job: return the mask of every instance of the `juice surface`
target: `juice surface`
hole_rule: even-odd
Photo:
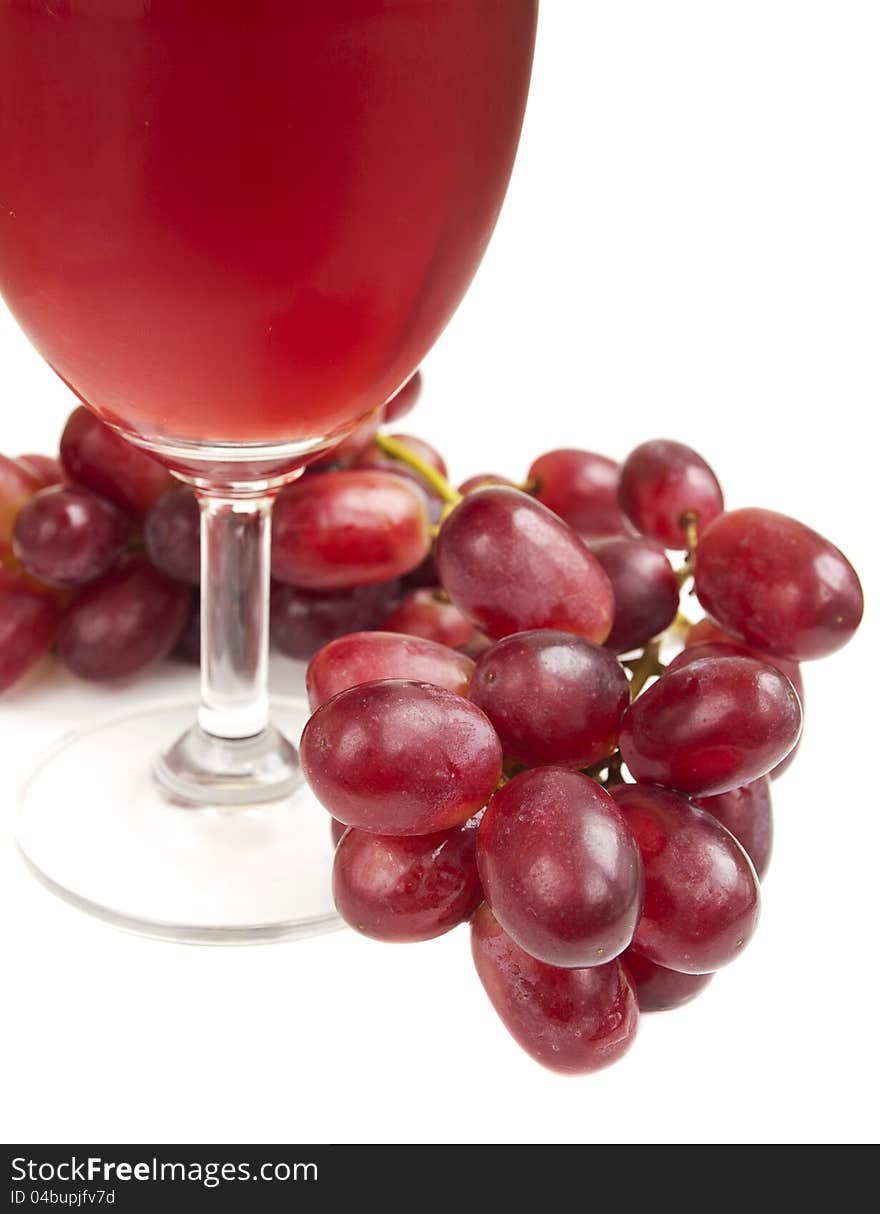
[[[107,418],[147,438],[265,444],[315,438],[343,428],[388,397],[417,366],[456,308],[481,258],[497,217],[516,149],[529,80],[538,0],[0,0],[0,290],[33,344],[88,405]]]

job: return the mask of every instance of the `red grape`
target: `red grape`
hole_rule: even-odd
[[[693,649],[711,644],[721,645],[741,655],[755,657],[778,669],[790,679],[803,704],[804,696],[803,679],[799,663],[764,652],[727,633],[707,617],[692,625],[688,632],[684,650],[671,665],[679,665],[686,664],[684,654]],[[704,656],[710,656],[707,650]]]
[[[606,650],[570,633],[548,630],[536,630],[512,635],[498,642],[479,659],[471,681],[469,698],[485,712],[497,731],[506,757],[529,766],[549,763],[584,768],[611,754],[616,748],[621,719],[630,701],[629,683],[622,665]]]
[[[345,824],[340,822],[331,816],[330,821],[331,837],[335,848],[337,846],[346,832],[352,829]]]
[[[128,514],[139,517],[145,514],[161,494],[175,483],[165,467],[145,452],[123,438],[84,407],[79,407],[70,415],[61,438],[60,451],[62,467],[69,478],[108,499]]]
[[[39,479],[42,488],[64,483],[65,475],[59,459],[41,454],[28,453],[17,457],[15,461],[29,474]]]
[[[652,541],[637,537],[614,536],[592,542],[589,547],[611,580],[615,603],[613,627],[604,645],[613,653],[624,653],[641,647],[664,631],[673,621],[678,611],[680,595],[677,577],[663,551]]]
[[[724,792],[765,775],[790,752],[799,737],[802,717],[800,702],[789,680],[773,667],[747,656],[705,658],[666,674],[633,702],[624,717],[620,735],[620,753],[635,779],[657,783],[694,795],[710,795]]]
[[[749,856],[759,878],[763,879],[769,864],[772,846],[773,827],[770,782],[768,777],[764,777],[720,795],[696,798],[695,803],[714,817],[734,836]]]
[[[498,921],[515,942],[531,955],[548,964],[566,967],[589,967],[607,963],[629,946],[639,921],[643,892],[642,866],[637,845],[610,795],[598,783],[579,773],[547,766],[517,775],[492,797],[479,826],[476,861],[484,891]]]
[[[144,541],[147,554],[158,569],[173,579],[192,585],[199,585],[201,573],[200,511],[195,494],[188,486],[181,485],[162,495],[148,513],[144,526]]]
[[[622,1057],[633,1041],[638,1026],[638,1005],[632,980],[618,961],[586,969],[558,968],[544,964],[524,951],[504,932],[488,905],[483,903],[472,921],[472,953],[477,972],[495,1010],[514,1039],[532,1058],[550,1069],[569,1074],[583,1074],[596,1071]]]
[[[62,619],[58,633],[58,651],[68,667],[80,677],[92,680],[113,679],[131,674],[170,653],[186,624],[189,606],[189,591],[168,579],[144,559],[138,559],[115,569],[99,581],[91,583],[70,606]]]
[[[383,415],[384,421],[389,424],[399,420],[413,409],[421,393],[423,385],[423,378],[421,373],[418,369],[410,378],[384,406]]]
[[[621,469],[619,499],[623,511],[638,531],[672,549],[682,549],[688,546],[683,519],[688,514],[694,515],[699,536],[723,508],[723,495],[717,479],[708,464],[692,449],[680,443],[669,440],[652,440],[639,446],[628,456]]]
[[[418,487],[424,497],[431,525],[435,525],[439,522],[445,504],[434,487],[417,468],[384,452],[377,444],[372,444],[360,452],[353,463],[354,468],[375,470],[395,475]],[[445,478],[446,474],[445,460],[428,444],[413,436],[400,434],[389,436],[406,445],[412,453]]]
[[[601,537],[626,533],[628,528],[618,502],[619,464],[603,455],[575,449],[560,449],[548,452],[536,459],[529,470],[528,479],[537,498],[583,536]]]
[[[447,647],[428,640],[382,631],[363,631],[339,637],[322,647],[313,657],[306,672],[306,686],[310,705],[313,711],[342,691],[364,683],[392,679],[403,679],[435,685],[464,696],[475,665],[469,658]]]
[[[740,509],[721,516],[705,531],[697,550],[694,575],[697,595],[708,614],[732,635],[761,650],[797,661],[824,657],[842,647],[852,637],[863,615],[863,596],[858,577],[843,553],[819,534],[788,516],[761,509]]]
[[[413,591],[402,600],[385,620],[383,626],[386,630],[426,639],[454,648],[469,643],[476,635],[476,627],[445,596],[434,590],[427,588]]]
[[[299,660],[308,660],[323,645],[348,633],[378,628],[399,596],[400,582],[395,580],[389,582],[357,587],[345,591],[325,592],[304,590],[278,583],[273,585],[271,593],[271,637],[274,644],[282,653]]]
[[[501,776],[502,757],[500,744],[488,719],[476,706],[454,692],[424,683],[391,680],[356,686],[336,696],[317,710],[303,731],[301,747],[302,769],[315,795],[334,817],[353,826],[378,834],[419,835],[451,828],[464,822],[484,806]]]
[[[520,491],[502,487],[491,487],[470,493],[445,519],[436,542],[435,557],[442,582],[452,601],[486,634],[497,639],[515,632],[537,628],[557,628],[602,643],[611,630],[614,606],[612,589],[607,575],[577,535],[550,510]]]
[[[805,702],[803,680],[799,663],[765,654],[727,634],[708,619],[704,619],[690,628],[685,647],[667,666],[667,673],[706,657],[731,656],[752,656],[778,669],[790,680],[800,700],[803,713]],[[778,778],[790,765],[795,758],[803,739],[803,733],[785,758],[769,772],[771,779]],[[700,637],[708,638],[701,642]]]
[[[508,478],[491,473],[483,473],[468,478],[458,486],[458,491],[463,497],[479,488],[490,486],[503,486],[517,488],[518,486]]]
[[[343,919],[361,934],[383,941],[407,943],[434,939],[469,919],[483,900],[475,860],[476,831],[472,823],[449,831],[406,837],[371,834],[357,829],[347,830],[337,847],[333,867],[333,893],[336,907]]]
[[[19,462],[0,454],[0,555],[11,549],[13,531],[18,514],[25,503],[43,487],[42,477]]]
[[[698,995],[712,979],[712,973],[694,974],[682,973],[657,965],[630,947],[620,958],[622,964],[635,984],[640,1012],[650,1012],[674,1009],[688,1003]]]
[[[39,660],[52,644],[58,620],[58,609],[55,597],[28,584],[21,575],[0,568],[0,693],[15,683]]]
[[[351,470],[304,478],[285,488],[279,495],[273,511],[272,571],[277,580],[306,589],[329,590],[386,582],[416,567],[429,551],[431,539],[424,495],[397,475],[379,471]]]
[[[760,897],[758,880],[749,859],[734,837],[710,815],[675,793],[650,785],[620,784],[610,790],[638,844],[644,867],[644,908],[633,942],[637,951],[660,966],[690,974],[705,973],[719,969],[737,956],[755,931],[759,913]]]
[[[87,489],[71,485],[58,484],[41,490],[22,507],[15,525],[13,540],[15,553],[28,573],[42,582],[60,588],[82,585],[101,577],[114,566],[127,546],[129,530],[129,521],[114,505]]]

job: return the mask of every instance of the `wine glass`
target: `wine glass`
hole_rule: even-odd
[[[17,838],[29,866],[55,893],[120,926],[165,938],[224,943],[305,935],[337,926],[330,889],[331,824],[302,781],[295,744],[309,712],[302,700],[277,701],[269,718],[267,663],[270,509],[276,491],[382,405],[408,380],[453,313],[481,259],[502,203],[517,146],[530,75],[538,0],[0,0],[0,290],[38,351],[90,409],[196,489],[202,519],[201,704],[175,704],[76,729],[56,746],[29,779],[20,804]]]

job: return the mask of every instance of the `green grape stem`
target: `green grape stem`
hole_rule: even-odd
[[[648,680],[656,675],[662,674],[665,668],[659,659],[661,645],[660,641],[654,641],[644,648],[640,657],[631,662],[623,663],[631,670],[630,691],[631,700],[635,699],[643,689]]]
[[[462,496],[452,487],[444,476],[414,453],[405,443],[386,435],[379,434],[374,437],[374,442],[385,454],[413,468],[427,483],[442,501],[453,507],[461,502]]]
[[[680,589],[693,576],[694,562],[698,539],[697,529],[698,519],[697,514],[689,510],[680,518],[680,524],[685,533],[687,549],[685,560],[680,568],[676,570],[676,577]]]

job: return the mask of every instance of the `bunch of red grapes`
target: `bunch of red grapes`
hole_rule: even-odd
[[[196,496],[147,453],[129,444],[85,408],[77,408],[65,424],[58,456],[27,455],[12,459],[0,454],[0,693],[19,681],[52,648],[75,675],[94,681],[117,680],[137,674],[169,655],[199,661],[200,522]],[[407,595],[408,583],[396,571],[420,564],[432,543],[426,493],[414,482],[389,473],[370,448],[381,421],[393,421],[414,406],[422,382],[418,373],[384,411],[366,423],[345,443],[278,499],[273,557],[272,636],[277,649],[303,660],[327,641],[348,631],[379,627]],[[359,468],[344,476],[328,474],[356,461]],[[362,519],[352,535],[347,520],[352,511]],[[332,568],[342,550],[342,568]]]
[[[591,452],[557,449],[535,460],[523,485],[489,473],[451,488],[442,457],[422,440],[378,431],[412,407],[420,388],[417,376],[389,406],[277,496],[273,525],[272,638],[281,651],[309,661],[306,684],[313,713],[300,742],[305,778],[334,819],[334,897],[341,916],[360,933],[383,941],[427,941],[470,920],[475,967],[494,1007],[514,1038],[539,1062],[569,1074],[593,1071],[619,1058],[633,1040],[640,1012],[674,1008],[692,999],[747,943],[755,929],[772,837],[770,782],[788,766],[798,745],[804,712],[800,662],[829,655],[850,640],[864,607],[857,574],[841,552],[813,529],[763,508],[725,511],[721,488],[708,463],[686,445],[660,440],[641,444],[621,465]],[[60,461],[32,456],[0,461],[0,689],[16,681],[52,644],[73,672],[92,680],[125,676],[172,651],[197,657],[198,510],[191,491],[81,408],[63,431]],[[707,615],[693,626],[680,610],[681,593],[694,595]]]

